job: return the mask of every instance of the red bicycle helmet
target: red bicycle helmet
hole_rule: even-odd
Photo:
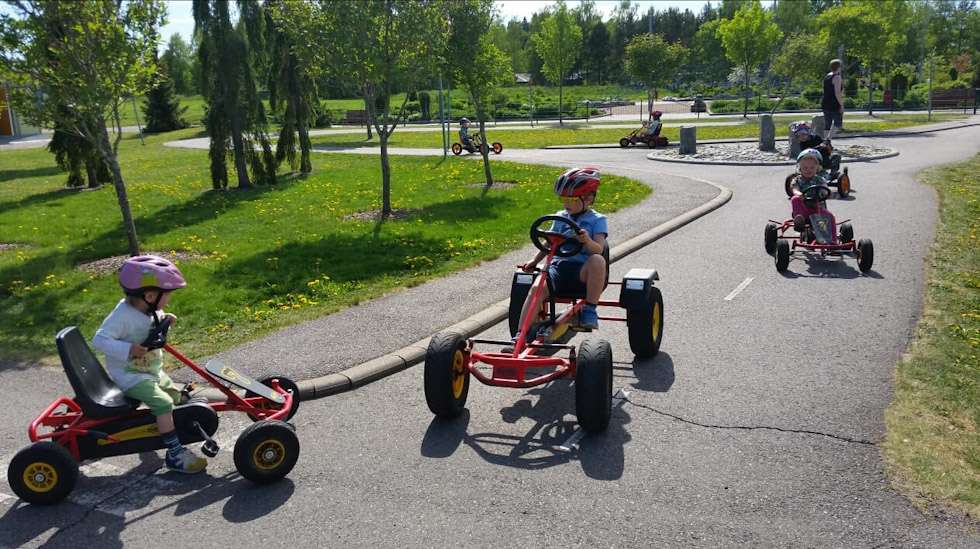
[[[579,197],[596,193],[600,183],[600,173],[597,167],[584,167],[570,169],[559,176],[556,181],[554,187],[554,191],[558,196],[567,197]]]
[[[657,110],[653,111],[652,110],[651,116],[656,119],[659,119],[662,115],[663,114],[661,111]]]

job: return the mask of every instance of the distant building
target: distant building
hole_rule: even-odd
[[[6,88],[0,84],[0,137],[6,137],[17,138],[40,134],[40,129],[25,123],[19,118],[8,101]]]
[[[515,79],[515,83],[520,84],[531,84],[531,73],[515,73],[514,75]]]

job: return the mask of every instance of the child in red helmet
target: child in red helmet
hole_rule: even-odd
[[[182,445],[176,431],[172,412],[175,404],[180,403],[181,393],[162,369],[162,349],[149,349],[143,345],[153,328],[169,316],[172,322],[176,317],[163,311],[173,291],[187,286],[180,270],[167,259],[151,255],[129,257],[119,269],[119,281],[125,296],[105,319],[93,338],[93,346],[105,355],[106,370],[125,395],[147,405],[156,419],[157,428],[167,448],[165,462],[168,469],[186,473],[196,473],[204,470],[207,461]]]
[[[581,329],[590,330],[599,327],[596,307],[605,284],[606,264],[602,254],[608,234],[607,220],[605,216],[591,209],[600,183],[599,169],[591,167],[569,169],[556,179],[554,191],[565,207],[554,214],[574,221],[581,229],[574,237],[584,245],[581,253],[571,257],[554,257],[546,271],[556,292],[561,294],[582,293],[586,294],[586,303],[580,314],[579,325]],[[540,251],[533,259],[521,267],[526,272],[531,272],[548,253]],[[552,230],[564,232],[571,236],[571,229],[567,226],[553,226]],[[526,300],[522,314],[522,320],[528,313],[528,303]],[[542,297],[547,298],[549,294],[547,285]]]

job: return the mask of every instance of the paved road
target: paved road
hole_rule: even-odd
[[[778,275],[761,247],[765,218],[785,216],[788,208],[780,187],[785,168],[696,167],[648,162],[640,151],[522,151],[511,160],[602,164],[605,169],[682,185],[681,175],[695,175],[733,188],[731,203],[612,266],[614,278],[634,266],[654,266],[661,272],[667,318],[662,353],[652,361],[635,361],[628,349],[624,327],[605,322],[599,335],[611,341],[616,363],[615,389],[623,389],[607,434],[582,439],[570,452],[561,448],[576,432],[570,386],[562,381],[527,392],[472,385],[467,413],[455,422],[433,421],[423,401],[420,366],[358,390],[303,405],[297,420],[304,455],[287,482],[255,489],[234,475],[229,452],[223,450],[206,476],[184,479],[160,472],[157,458],[118,458],[90,466],[71,502],[52,509],[35,509],[8,498],[0,503],[0,545],[189,545],[211,547],[234,545],[419,546],[720,546],[748,545],[977,547],[980,539],[962,530],[958,520],[922,514],[887,486],[878,446],[884,432],[882,413],[892,396],[891,376],[919,314],[925,254],[933,237],[936,203],[933,191],[914,182],[914,173],[924,166],[964,159],[978,151],[980,127],[877,141],[904,153],[895,159],[853,166],[854,199],[829,203],[840,219],[853,216],[856,235],[874,238],[877,253],[874,271],[862,277],[851,263],[794,261],[787,275]],[[28,377],[17,371],[0,372],[1,386],[25,388],[8,394],[10,408],[0,432],[4,459],[23,442],[23,427],[44,401],[65,390],[59,372],[43,370]],[[384,325],[371,334],[374,349],[396,348],[405,335]],[[447,319],[454,314],[441,301],[419,302]],[[231,441],[243,423],[232,420],[223,425],[224,440]],[[724,298],[749,277],[752,281],[730,301]],[[497,325],[486,334],[498,338],[506,328]]]

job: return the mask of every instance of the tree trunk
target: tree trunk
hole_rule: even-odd
[[[307,174],[312,172],[311,156],[311,144],[309,136],[309,131],[306,123],[301,123],[298,128],[300,138],[301,158],[301,163],[300,172],[303,174]]]
[[[391,215],[390,192],[390,167],[387,147],[388,137],[387,129],[378,131],[381,147],[382,187],[382,204],[381,219],[386,219]]]
[[[480,151],[483,160],[486,183],[484,188],[484,192],[489,190],[493,184],[492,175],[489,160],[489,141],[485,133],[485,123],[484,118],[482,115],[479,120],[480,134],[482,138],[483,144]]]
[[[88,183],[88,188],[93,189],[100,187],[101,185],[98,179],[97,171],[95,163],[99,160],[92,158],[87,158],[85,161],[85,166]]]
[[[371,116],[373,111],[373,105],[368,105],[369,101],[373,103],[374,98],[372,94],[367,90],[367,86],[365,86],[364,96],[366,116],[367,140],[371,140],[373,137],[372,131],[373,117]]]
[[[249,188],[252,186],[248,174],[244,148],[245,146],[240,123],[236,116],[232,123],[231,131],[235,162],[235,166],[238,178],[238,188]]]
[[[563,89],[562,82],[563,78],[559,76],[559,108],[558,110],[560,126],[564,125],[563,124],[562,105],[563,107]]]
[[[116,156],[109,142],[108,132],[104,122],[101,122],[101,137],[98,141],[98,149],[103,161],[109,166],[122,215],[125,230],[128,242],[128,249],[130,256],[140,255],[140,248],[124,182]]]
[[[745,90],[743,112],[743,118],[747,118],[747,110],[749,94],[749,78],[748,67],[745,67],[744,73],[745,77]]]
[[[868,108],[868,112],[869,116],[873,116],[873,75],[872,68],[869,62],[868,73],[868,85],[869,93]]]

